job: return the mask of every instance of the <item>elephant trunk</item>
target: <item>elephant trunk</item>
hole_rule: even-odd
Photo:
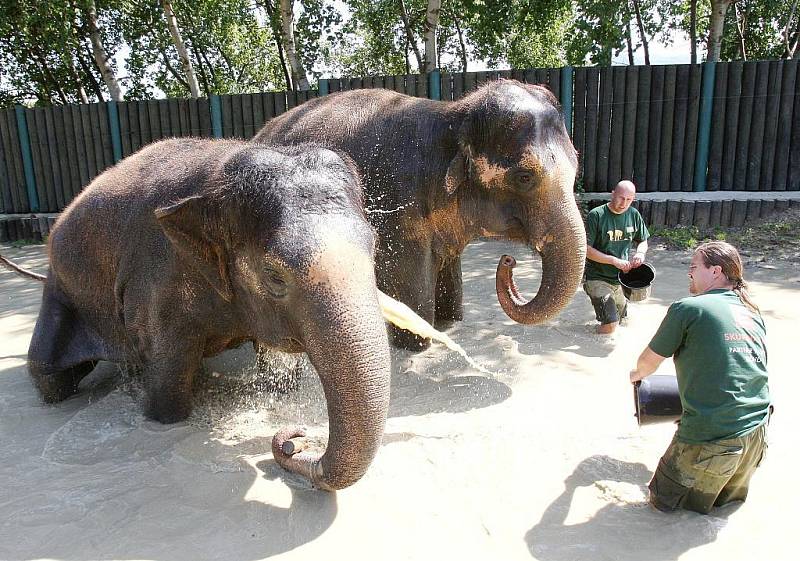
[[[569,197],[564,197],[556,209],[551,211],[553,216],[563,216],[561,221],[544,225],[543,229],[530,228],[528,242],[532,249],[539,252],[542,258],[542,277],[539,289],[535,297],[529,301],[522,297],[514,281],[512,271],[516,263],[512,256],[502,255],[498,265],[496,275],[496,289],[499,303],[506,314],[515,321],[522,324],[538,324],[548,320],[555,316],[568,304],[581,282],[586,255],[586,237],[584,225],[576,204],[570,192]],[[536,231],[544,231],[544,236]]]
[[[390,372],[391,367],[387,335],[373,283],[371,292],[355,297],[351,294],[346,303],[341,292],[314,299],[320,304],[311,305],[309,327],[305,338],[306,350],[321,379],[327,401],[329,424],[329,437],[326,451],[320,456],[305,451],[291,456],[283,452],[282,445],[287,439],[303,435],[302,429],[288,428],[277,433],[273,439],[272,448],[275,459],[283,468],[307,477],[315,487],[325,490],[341,489],[353,484],[363,476],[381,444],[389,402]]]

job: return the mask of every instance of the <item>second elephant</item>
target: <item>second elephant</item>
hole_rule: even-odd
[[[536,296],[528,303],[521,298],[510,273],[515,260],[505,255],[498,266],[497,295],[503,310],[518,323],[537,324],[555,316],[571,299],[581,280],[586,250],[585,229],[572,192],[578,160],[554,96],[545,88],[508,80],[490,82],[457,102],[442,102],[416,98],[381,89],[353,90],[314,99],[268,122],[253,142],[278,143],[316,142],[345,152],[356,162],[363,177],[368,218],[378,232],[377,276],[380,289],[405,303],[426,320],[436,324],[463,319],[460,255],[471,240],[483,236],[522,242],[542,256],[543,280]],[[406,332],[393,330],[394,343],[412,349],[424,348],[426,342]]]

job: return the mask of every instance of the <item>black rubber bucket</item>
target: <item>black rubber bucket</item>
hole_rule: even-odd
[[[638,267],[626,272],[618,272],[618,278],[625,296],[629,301],[636,302],[642,301],[649,297],[651,291],[651,287],[656,275],[655,268],[648,263],[644,263]]]
[[[635,415],[640,425],[674,421],[680,418],[682,410],[678,389],[677,378],[671,375],[652,375],[634,384]]]

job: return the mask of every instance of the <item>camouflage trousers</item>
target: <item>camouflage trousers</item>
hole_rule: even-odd
[[[733,501],[744,501],[747,496],[751,477],[763,459],[767,448],[766,430],[767,422],[741,437],[698,444],[692,444],[679,441],[676,434],[662,458],[649,485],[651,505],[660,510],[667,511],[682,508],[706,514],[715,506],[720,506]]]

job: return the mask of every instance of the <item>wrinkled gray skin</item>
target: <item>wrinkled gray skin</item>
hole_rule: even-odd
[[[42,306],[29,351],[29,371],[45,402],[60,401],[77,391],[79,380],[101,359],[129,363],[144,374],[146,416],[166,424],[182,420],[192,412],[192,380],[204,358],[249,341],[284,351],[307,352],[321,379],[327,400],[330,427],[328,447],[320,459],[305,453],[289,457],[280,451],[281,442],[302,432],[291,428],[280,431],[272,442],[277,462],[307,477],[320,489],[340,489],[362,477],[380,445],[388,404],[390,369],[387,334],[378,303],[374,273],[374,232],[363,215],[360,186],[352,164],[331,151],[309,146],[263,147],[241,142],[180,139],[157,142],[124,160],[94,180],[61,215],[49,238],[50,269],[45,284]]]
[[[470,241],[481,236],[520,241],[542,256],[542,281],[536,296],[528,302],[518,294],[510,272],[515,260],[503,258],[497,279],[498,300],[508,316],[522,324],[538,324],[555,316],[571,299],[581,281],[586,247],[584,226],[573,195],[577,158],[556,100],[547,89],[510,80],[492,81],[454,103],[416,98],[381,89],[350,90],[311,100],[268,122],[253,141],[286,144],[313,141],[348,154],[355,161],[363,178],[368,217],[378,233],[377,276],[380,290],[408,305],[427,321],[442,325],[463,318],[460,255]],[[427,343],[410,334],[392,328],[393,343],[411,349],[424,348]]]

